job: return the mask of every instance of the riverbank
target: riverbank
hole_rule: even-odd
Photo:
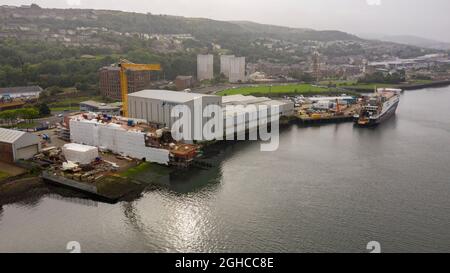
[[[26,174],[21,176],[5,178],[0,181],[0,207],[8,204],[18,202],[35,194],[36,192],[41,191],[47,192],[44,184],[37,175]]]
[[[395,88],[405,90],[418,90],[426,88],[432,88],[445,87],[450,85],[450,80],[444,80],[442,81],[421,82],[402,84],[377,84],[357,85],[353,86],[349,85],[338,85],[339,88],[360,93],[370,92],[374,90],[374,88]]]
[[[171,168],[154,164],[145,162],[132,166],[123,168],[118,172],[107,175],[93,183],[86,183],[54,175],[44,170],[41,175],[40,172],[27,172],[17,176],[4,176],[0,181],[0,206],[21,201],[38,192],[44,194],[52,192],[47,186],[52,185],[63,190],[66,196],[77,197],[83,197],[99,201],[110,203],[115,203],[119,201],[123,198],[138,195],[148,186],[156,182],[161,178],[169,175],[173,171]]]

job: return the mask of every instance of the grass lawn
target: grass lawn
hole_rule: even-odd
[[[387,88],[391,87],[393,88],[397,86],[398,85],[386,84],[357,84],[353,85],[338,85],[338,87],[346,88],[345,87],[351,88],[360,89],[371,91],[375,90],[375,88]]]
[[[366,90],[374,90],[376,86],[378,88],[383,88],[394,87],[398,85],[392,84],[376,83],[372,83],[368,84],[358,83],[355,81],[322,81],[321,84],[322,85],[326,86],[331,84],[332,85],[336,85],[336,87],[343,88],[352,88]]]
[[[157,164],[153,164],[148,162],[143,162],[137,166],[129,169],[119,174],[119,176],[120,176],[124,178],[137,178],[143,173],[147,174],[150,172],[160,176],[166,175],[169,173],[170,169],[166,168],[168,167],[161,166]]]
[[[117,174],[109,175],[99,180],[96,184],[98,191],[100,194],[114,198],[120,197],[127,193],[141,188],[149,185],[153,183],[158,181],[161,177],[169,175],[171,170],[167,167],[149,163],[145,162],[137,166],[129,169],[123,172]]]
[[[74,111],[79,110],[79,103],[85,101],[91,100],[98,101],[102,102],[102,97],[100,96],[94,96],[96,97],[88,96],[83,96],[79,97],[71,98],[66,98],[62,99],[57,102],[53,102],[49,104],[48,105],[52,112],[60,112],[65,110]]]
[[[39,123],[35,122],[31,122],[33,123],[22,123],[13,125],[9,125],[1,126],[4,128],[9,128],[26,129],[34,129],[39,126]]]
[[[77,111],[81,108],[78,106],[72,106],[68,107],[50,107],[50,110],[53,112],[62,112],[66,110],[71,111]]]
[[[33,123],[21,123],[14,126],[15,127],[19,129],[33,129],[39,126],[39,123],[35,122],[31,122]]]
[[[0,171],[0,180],[2,180],[8,178],[10,175],[4,172]]]
[[[245,87],[238,88],[225,90],[218,93],[218,95],[224,96],[227,95],[234,95],[238,94],[247,95],[268,95],[275,94],[273,95],[282,94],[302,94],[325,93],[330,91],[330,89],[311,85],[312,84],[291,84],[287,85],[274,85],[276,86],[265,85]]]
[[[326,86],[331,84],[332,85],[336,85],[336,87],[345,88],[356,89],[363,90],[372,91],[376,88],[397,88],[402,86],[404,84],[397,84],[375,83],[370,83],[366,84],[362,83],[358,83],[355,81],[322,81],[321,84],[322,85]],[[431,83],[434,81],[430,80],[415,80],[407,83],[407,85],[426,84]]]

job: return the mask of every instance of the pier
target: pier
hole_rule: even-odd
[[[347,115],[342,116],[330,115],[324,115],[320,117],[303,116],[303,115],[298,117],[298,121],[303,124],[320,124],[335,123],[348,122],[352,122],[353,120],[353,116]]]
[[[125,181],[125,179],[120,179],[112,176],[110,177],[106,177],[100,181],[95,183],[89,183],[78,181],[71,179],[45,171],[42,171],[41,177],[45,182],[66,188],[67,188],[86,194],[94,199],[102,202],[111,203],[117,203],[120,199],[140,186],[130,181]]]

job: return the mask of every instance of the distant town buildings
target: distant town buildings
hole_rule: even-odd
[[[213,55],[209,54],[207,55],[198,55],[197,58],[197,79],[198,81],[207,80],[212,80],[214,77],[214,67],[213,69],[214,63],[214,59]]]
[[[100,69],[99,72],[99,85],[100,93],[104,96],[113,99],[117,100],[121,100],[120,75],[120,68],[115,66],[108,66]],[[133,71],[131,70],[126,73],[128,73],[128,92],[131,93],[137,92],[149,88],[151,85],[151,71]]]
[[[368,63],[367,68],[366,67],[368,73],[371,73],[382,70],[394,70],[423,69],[427,69],[431,67],[437,66],[450,63],[449,59],[448,54],[430,54],[422,56],[416,58],[406,59],[402,59],[398,58],[393,60],[374,62]]]
[[[59,28],[48,27],[48,24],[35,24],[32,20],[45,20],[49,21],[53,20],[62,21],[92,21],[96,20],[101,16],[106,14],[102,11],[73,9],[45,9],[35,5],[23,5],[19,7],[3,5],[0,5],[0,19],[3,19],[0,25],[0,38],[11,38],[52,42],[58,42],[64,45],[76,47],[87,46],[106,48],[114,50],[118,50],[122,48],[121,44],[113,39],[106,39],[103,37],[114,37],[115,39],[130,38],[137,38],[141,40],[152,40],[152,49],[158,52],[166,53],[184,51],[184,47],[183,42],[190,39],[195,41],[195,37],[188,33],[180,34],[163,34],[132,32],[124,32],[104,27],[88,26],[82,25],[78,26],[74,25],[66,26]]]

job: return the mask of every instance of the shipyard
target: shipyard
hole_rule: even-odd
[[[112,253],[179,253],[174,257],[150,260],[153,269],[161,263],[167,272],[242,268],[245,272],[263,268],[272,253],[315,253],[344,252],[355,253],[450,252],[450,188],[448,163],[450,159],[450,41],[448,13],[450,4],[439,1],[428,3],[373,0],[347,1],[308,0],[302,1],[194,1],[135,1],[107,3],[103,1],[38,1],[10,0],[0,6],[0,203],[0,252]],[[264,263],[236,264],[232,253],[249,253],[248,259]],[[213,258],[194,253],[224,253],[222,266]],[[286,268],[285,261],[274,256],[273,272]]]
[[[129,77],[138,72],[159,71],[163,69],[160,64],[136,64],[123,59],[115,68],[107,73],[115,72],[118,89],[111,96],[120,98],[121,102],[110,104],[89,100],[80,103],[79,111],[61,114],[59,120],[52,127],[46,126],[47,131],[33,133],[2,129],[5,136],[16,135],[29,140],[33,145],[25,146],[23,154],[11,151],[12,159],[5,152],[4,157],[10,163],[17,162],[24,170],[22,176],[32,170],[42,181],[83,193],[96,199],[112,203],[117,202],[132,192],[147,186],[121,174],[151,166],[159,166],[163,173],[170,173],[182,169],[210,168],[212,164],[202,157],[211,146],[233,140],[257,140],[257,136],[262,134],[261,129],[267,125],[275,129],[279,126],[291,126],[296,123],[305,126],[314,126],[324,124],[350,122],[361,125],[369,122],[368,113],[385,113],[386,109],[375,109],[382,106],[376,99],[384,94],[400,94],[402,89],[377,88],[371,93],[349,95],[336,90],[326,95],[279,95],[275,97],[245,94],[225,93],[196,93],[190,90],[175,91],[169,90],[136,88],[129,84]],[[245,81],[245,58],[237,58],[231,55],[221,57],[221,71],[233,83]],[[211,79],[213,74],[213,58],[209,55],[198,55],[198,79]],[[207,123],[212,135],[207,137],[204,134]],[[35,98],[40,95],[32,92],[23,96]],[[179,107],[183,107],[188,112],[175,114]],[[172,127],[181,121],[186,121],[176,130]],[[318,83],[314,88],[319,89],[327,89]],[[109,82],[102,79],[101,84],[108,87]],[[397,100],[394,111],[388,111],[390,115],[394,114],[398,104]],[[9,177],[8,181],[12,181],[15,177]],[[269,143],[273,138],[269,134]],[[270,133],[267,127],[264,132]],[[279,131],[270,130],[273,134]],[[270,125],[276,121],[275,127]],[[278,143],[272,149],[277,149]]]
[[[356,93],[348,89],[337,88],[331,89],[319,81],[322,76],[319,68],[320,56],[316,51],[313,59],[316,85],[304,86],[304,95],[295,95],[300,85],[281,84],[277,86],[271,83],[268,93],[245,92],[239,93],[236,87],[208,92],[185,89],[192,86],[192,79],[185,76],[177,78],[177,91],[160,89],[146,89],[149,72],[160,72],[164,68],[159,64],[136,64],[125,59],[114,65],[100,70],[100,87],[105,90],[105,94],[120,101],[113,103],[103,103],[92,100],[79,102],[79,111],[64,112],[52,120],[54,124],[44,124],[34,132],[23,132],[2,128],[4,136],[17,135],[18,141],[22,138],[32,142],[17,152],[13,149],[2,155],[9,165],[15,162],[24,170],[16,177],[10,176],[6,181],[10,185],[13,180],[27,175],[48,183],[86,194],[94,199],[112,203],[117,202],[131,193],[141,190],[150,184],[122,174],[155,168],[164,174],[195,169],[210,168],[214,165],[203,156],[212,146],[226,144],[231,140],[257,140],[257,136],[266,135],[265,142],[275,151],[280,143],[271,143],[278,128],[294,125],[311,126],[339,123],[353,122],[357,125],[374,125],[394,114],[398,104],[398,97],[402,89],[373,86],[374,90],[367,89],[365,93]],[[230,84],[243,84],[253,78],[247,74],[245,57],[224,54],[220,59],[220,73],[227,78]],[[214,56],[200,54],[197,58],[197,81],[213,80],[214,75]],[[13,92],[21,101],[39,98],[42,89],[30,88],[21,93]],[[395,93],[396,100],[394,109],[382,104]],[[256,90],[268,87],[265,83],[242,88],[250,90]],[[288,90],[296,89],[294,93],[283,92],[273,95],[273,89]],[[15,100],[12,95],[4,96],[9,107]],[[210,136],[204,136],[206,124],[210,126]],[[29,176],[25,181],[25,185],[31,181]],[[178,111],[183,106],[187,112]],[[3,190],[7,196],[9,190]],[[377,119],[371,116],[378,114]],[[178,130],[173,129],[178,124]]]
[[[82,111],[65,115],[57,127],[44,133],[22,133],[33,137],[36,145],[33,153],[19,160],[26,160],[20,164],[31,169],[36,167],[42,170],[40,177],[43,181],[86,193],[90,196],[109,202],[116,202],[130,192],[136,190],[136,184],[131,180],[119,174],[146,164],[158,164],[168,172],[174,169],[205,168],[209,163],[202,159],[204,146],[214,145],[218,140],[231,139],[235,136],[257,131],[259,127],[259,111],[257,106],[275,107],[282,126],[289,126],[295,124],[311,125],[324,123],[349,122],[354,120],[355,116],[362,107],[363,98],[345,95],[330,97],[321,96],[305,97],[286,97],[275,100],[271,98],[239,95],[220,96],[159,90],[143,90],[129,95],[127,99],[129,117],[113,116],[108,107],[96,108],[92,110],[105,110],[97,112],[86,111],[86,105],[97,105],[92,103],[83,103],[80,107]],[[171,127],[177,120],[170,114],[176,105],[186,105],[194,112],[195,101],[199,101],[202,110],[207,105],[224,106],[220,116],[223,125],[222,138],[218,137],[209,141],[201,138],[194,141],[175,141]],[[208,122],[203,116],[198,119],[191,117],[189,122],[198,123],[202,126]],[[240,106],[239,111],[230,111],[230,106]],[[3,130],[5,135],[14,132]]]

